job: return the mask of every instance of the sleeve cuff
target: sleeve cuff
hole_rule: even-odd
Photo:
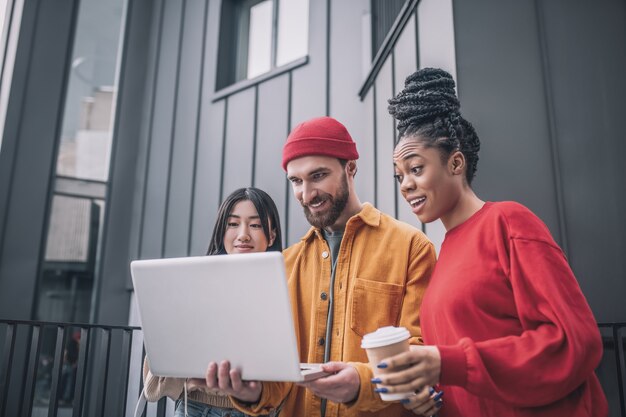
[[[253,416],[268,415],[273,415],[272,411],[273,411],[280,407],[280,404],[272,405],[272,390],[267,387],[268,382],[262,382],[262,389],[260,399],[255,403],[244,402],[234,397],[230,396],[229,397],[234,407],[238,410],[247,415]]]
[[[441,368],[440,383],[444,385],[448,385],[465,386],[467,379],[467,361],[464,349],[460,343],[456,345],[436,346],[439,350],[441,359]]]
[[[230,396],[229,397],[235,408],[245,414],[253,416],[259,416],[257,415],[267,414],[267,410],[262,406],[267,400],[266,391],[263,384],[261,395],[258,402],[254,403],[244,402],[234,397]]]
[[[359,390],[357,396],[353,401],[344,404],[348,409],[367,410],[371,411],[383,408],[387,405],[383,403],[378,394],[373,391],[374,387],[371,381],[373,374],[368,364],[355,362],[348,363],[355,368],[359,376],[360,384]]]

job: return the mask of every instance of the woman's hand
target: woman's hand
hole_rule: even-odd
[[[415,414],[427,417],[434,416],[443,404],[443,391],[437,392],[433,387],[424,387],[422,390],[417,392],[413,395],[405,399],[401,400],[401,402],[405,408],[411,411]]]
[[[378,367],[386,370],[385,374],[381,374],[372,381],[378,384],[377,391],[390,393],[403,392],[420,392],[426,387],[438,385],[441,369],[441,359],[439,351],[436,346],[417,346],[411,345],[409,351],[382,360]]]
[[[260,400],[262,389],[262,383],[258,381],[245,381],[241,379],[241,372],[237,369],[231,369],[229,361],[222,361],[219,365],[215,362],[211,362],[208,367],[205,377],[206,386],[212,390],[218,390],[242,401],[251,403],[255,403]]]

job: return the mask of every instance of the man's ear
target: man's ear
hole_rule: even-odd
[[[452,175],[459,175],[464,173],[466,168],[466,161],[463,153],[459,151],[455,151],[454,153],[449,156],[448,165]]]
[[[354,177],[356,175],[357,171],[357,165],[355,160],[349,160],[346,165],[347,174],[350,176]]]

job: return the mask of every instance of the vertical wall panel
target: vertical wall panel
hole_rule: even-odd
[[[396,44],[394,50],[394,68],[395,72],[394,77],[395,82],[394,89],[394,96],[403,89],[406,78],[417,70],[416,66],[417,60],[416,35],[416,31],[415,15],[412,15],[407,22],[405,27]],[[397,205],[398,219],[406,222],[421,229],[421,224],[402,195],[399,189],[399,185],[395,182],[394,186],[397,190]],[[387,114],[386,117],[392,117]],[[397,129],[396,131],[396,140],[397,138]]]
[[[422,0],[419,4],[417,12],[418,20],[418,36],[419,46],[418,50],[420,67],[440,67],[451,73],[456,80],[457,66],[455,47],[455,29],[453,15],[452,0]],[[425,231],[429,238],[434,244],[438,252],[445,235],[445,229],[441,221],[436,221],[425,225]]]
[[[626,292],[626,239],[626,223],[623,219],[626,208],[626,165],[622,162],[626,151],[626,135],[623,130],[626,63],[626,2],[619,0],[603,0],[591,2],[573,2],[561,1],[536,2],[543,29],[545,53],[544,69],[554,121],[553,138],[559,155],[555,162],[560,173],[568,243],[568,257],[580,283],[599,321],[619,321],[626,317],[626,304],[623,299]]]
[[[73,31],[78,1],[66,2],[59,5],[43,1],[24,4],[22,31],[34,31],[33,37],[25,36],[25,40],[32,39],[32,44],[19,44],[14,71],[26,73],[26,78],[14,77],[15,92],[23,91],[23,97],[10,98],[8,105],[5,132],[14,136],[7,139],[15,144],[11,184],[8,190],[6,213],[2,219],[4,226],[0,256],[0,318],[30,319],[33,305],[41,250],[44,239],[51,178],[55,167],[56,145],[60,131],[59,121],[64,99],[72,47]]]
[[[175,118],[173,133],[172,160],[171,166],[165,239],[165,256],[184,256],[188,254],[192,193],[197,132],[197,115],[199,108],[200,81],[203,54],[202,48],[203,44],[205,8],[206,2],[197,0],[188,0],[183,2],[185,14],[183,18],[182,26],[183,30],[179,63],[178,88],[176,99]]]
[[[191,255],[205,255],[211,237],[218,207],[220,203],[219,195],[221,172],[221,160],[223,139],[224,101],[218,101],[210,106],[202,115],[200,135],[198,144],[194,200],[193,219],[191,231],[192,235]]]
[[[458,81],[458,92],[462,104],[461,112],[475,127],[481,142],[480,159],[473,189],[485,200],[516,200],[529,207],[546,223],[557,241],[560,235],[554,175],[552,169],[549,122],[543,81],[539,33],[534,5],[530,2],[511,2],[504,4],[496,1],[484,2],[479,6],[460,2],[455,2]]]
[[[373,143],[372,132],[367,121],[368,109],[367,104],[356,99],[355,94],[360,88],[363,81],[362,76],[362,58],[363,48],[354,47],[362,43],[362,30],[349,30],[345,28],[360,28],[362,23],[362,14],[357,12],[366,9],[366,4],[361,0],[331,1],[330,79],[329,84],[330,115],[344,124],[355,141],[360,157],[357,163],[358,173],[355,182],[357,192],[362,202],[366,201],[373,202],[374,198],[374,182]]]
[[[220,2],[216,1],[208,2],[206,35],[203,74],[202,75],[201,105],[198,111],[198,140],[196,152],[195,173],[190,251],[190,255],[201,255],[206,253],[220,201],[219,191],[220,189],[225,102],[221,100],[214,103],[211,100],[215,85],[216,61],[219,38],[219,30]]]
[[[310,59],[308,64],[293,71],[291,113],[291,126],[295,127],[299,122],[315,117],[327,115],[326,102],[327,88],[326,69],[327,61],[326,57],[327,17],[327,1],[310,1],[309,24],[310,31],[309,44],[309,55]]]
[[[144,207],[140,257],[145,258],[160,257],[164,255],[164,234],[170,162],[173,120],[175,107],[173,98],[177,93],[177,63],[179,59],[179,37],[181,36],[180,23],[182,11],[182,2],[164,1],[163,24],[158,66],[158,76],[154,98],[154,111],[152,122],[148,162],[146,192]]]
[[[134,228],[134,220],[139,218],[133,214],[137,207],[133,202],[136,192],[141,198],[143,189],[134,179],[145,173],[145,167],[138,167],[139,153],[140,146],[145,146],[145,136],[141,134],[141,129],[147,118],[147,113],[140,110],[145,100],[145,88],[152,85],[152,80],[146,83],[146,70],[149,62],[153,62],[149,54],[150,39],[154,5],[148,2],[135,1],[128,4],[127,17],[128,26],[125,31],[119,79],[119,86],[111,161],[111,166],[106,210],[107,214],[100,258],[101,269],[98,271],[97,296],[94,301],[94,321],[101,323],[127,324],[130,280],[129,260],[136,258],[137,238],[138,228]],[[140,203],[142,199],[134,199]]]
[[[158,62],[160,55],[160,48],[162,32],[162,21],[164,9],[163,0],[155,0],[151,19],[149,36],[150,40],[148,47],[144,46],[147,50],[146,66],[147,70],[144,74],[145,90],[144,105],[142,109],[141,132],[136,139],[138,143],[138,156],[135,162],[137,171],[134,184],[135,190],[133,202],[132,222],[130,233],[130,259],[139,259],[141,251],[143,231],[144,199],[146,198],[147,170],[149,166],[149,153],[150,153],[154,112],[154,100],[157,91],[158,71]],[[131,285],[129,277],[129,285]]]
[[[361,112],[362,116],[360,123],[360,129],[356,130],[357,134],[352,134],[357,144],[359,155],[359,159],[357,163],[358,170],[355,179],[355,187],[361,202],[368,202],[375,205],[376,193],[376,180],[374,124],[373,120],[374,114],[373,94],[369,93],[362,102],[363,108]],[[349,129],[355,130],[351,126]]]
[[[418,14],[419,62],[421,68],[428,67],[439,67],[451,73],[456,80],[456,69],[457,71],[456,55],[455,36],[455,22],[453,19],[453,0],[421,0],[418,7]],[[456,2],[454,9],[456,12]]]
[[[293,71],[292,78],[291,106],[289,110],[291,115],[290,124],[290,130],[298,124],[313,117],[323,116],[327,114],[326,102],[327,98],[326,60],[327,12],[327,1],[310,1],[309,28],[311,34],[309,38],[309,64]],[[292,193],[287,196],[288,202],[288,220],[289,230],[286,236],[286,243],[291,244],[299,240],[310,226],[303,215],[301,206],[294,198]]]
[[[360,157],[358,163],[358,170],[356,180],[356,189],[362,202],[368,202],[377,207],[376,196],[376,161],[374,120],[375,116],[374,107],[374,96],[371,92],[366,96],[362,102],[364,107],[362,113],[362,136],[358,138],[357,144]]]
[[[224,166],[222,174],[223,188],[222,200],[237,188],[251,186],[253,155],[254,123],[255,113],[255,88],[250,88],[228,98],[228,107],[226,125],[226,138],[224,156]]]
[[[286,201],[288,197],[285,192],[286,175],[281,166],[283,145],[288,133],[288,113],[282,109],[287,109],[289,100],[289,76],[286,74],[259,85],[258,93],[255,170],[254,176],[255,180],[254,186],[262,189],[270,195],[277,205],[281,218],[281,227],[284,235],[286,222]]]
[[[392,96],[392,74],[391,55],[382,67],[375,82],[376,100],[375,106],[376,110],[376,135],[377,183],[378,200],[377,205],[380,210],[394,217],[396,204],[393,177],[393,163],[394,131],[393,120],[388,113],[387,108],[388,104],[387,100]]]
[[[20,114],[19,110],[22,106],[23,93],[26,86],[25,78],[27,71],[14,71],[14,68],[18,69],[31,59],[29,54],[19,53],[17,45],[32,45],[33,31],[21,28],[31,28],[36,15],[36,7],[27,8],[24,14],[24,3],[8,6],[7,14],[13,22],[17,20],[21,22],[19,26],[15,24],[10,25],[10,28],[5,27],[6,35],[6,44],[3,48],[5,56],[3,64],[0,70],[0,118],[4,118],[0,122],[0,174],[0,253],[2,252],[3,240],[6,217],[6,212],[8,208],[17,144],[16,130],[18,126],[14,123],[7,126],[5,122]],[[9,109],[9,102],[11,102],[14,110]]]
[[[20,159],[18,158],[20,125],[26,92],[29,87],[28,79],[31,54],[26,52],[31,49],[36,37],[33,28],[36,23],[38,3],[33,2],[23,5],[22,21],[17,40],[18,44],[15,55],[14,73],[11,82],[11,93],[7,100],[6,116],[2,133],[2,142],[0,146],[0,312],[2,317],[29,318],[34,299],[32,295],[28,301],[21,299],[21,306],[15,307],[12,303],[17,294],[29,294],[35,286],[34,272],[30,280],[23,279],[17,285],[21,288],[11,289],[16,283],[14,279],[15,274],[14,268],[6,258],[6,253],[10,253],[5,247],[13,244],[7,233],[8,222],[16,222],[9,214],[16,212],[12,205],[15,201],[12,194],[17,192],[15,188],[14,179],[16,165]],[[29,267],[34,271],[37,265]],[[27,267],[22,260],[22,268]],[[19,48],[22,44],[28,46]]]

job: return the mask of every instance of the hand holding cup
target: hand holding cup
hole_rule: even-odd
[[[424,387],[438,385],[441,371],[441,357],[438,349],[434,346],[413,346],[409,347],[408,351],[401,353],[382,359],[376,366],[387,371],[379,375],[380,384],[385,386],[387,393],[410,392],[421,391]]]
[[[388,326],[380,328],[374,332],[365,335],[362,340],[361,347],[365,349],[368,357],[369,363],[375,377],[374,381],[382,380],[383,375],[399,370],[394,368],[393,370],[378,366],[381,361],[385,359],[409,352],[409,343],[410,333],[405,327],[398,327]],[[376,391],[379,392],[381,399],[385,401],[393,401],[405,399],[413,394],[413,390],[403,391],[398,390],[392,393],[387,391],[385,387],[377,386]]]

